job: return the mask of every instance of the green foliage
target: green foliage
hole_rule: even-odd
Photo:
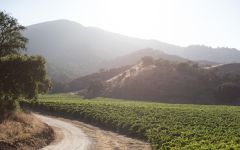
[[[26,48],[26,44],[27,40],[26,38],[22,36],[21,31],[22,31],[26,28],[23,26],[18,24],[17,20],[4,12],[0,11],[0,57],[2,57],[11,54],[18,54],[20,51],[21,50]]]
[[[198,71],[203,71],[203,69],[199,67],[200,66],[196,63],[189,61],[190,62],[185,62],[177,64],[177,69],[182,72],[193,74],[197,74],[202,73]]]
[[[87,98],[94,98],[101,94],[103,87],[104,89],[104,85],[101,81],[95,80],[93,81],[92,81],[87,89],[87,94],[84,96]]]
[[[45,61],[43,57],[37,56],[15,55],[8,55],[8,56],[0,58],[0,68],[1,72],[0,77],[0,112],[1,114],[5,114],[9,111],[13,110],[16,108],[17,104],[16,100],[20,98],[31,99],[36,99],[38,93],[46,93],[50,87],[50,81],[46,78]]]
[[[50,81],[46,78],[45,59],[39,56],[33,56],[21,55],[20,51],[25,49],[27,40],[21,33],[25,28],[25,27],[19,24],[16,19],[10,16],[4,12],[0,11],[0,72],[1,70],[0,79],[0,121],[12,114],[10,113],[17,108],[18,104],[17,100],[20,98],[31,99],[36,99],[38,93],[46,93],[50,87]]]
[[[62,93],[67,91],[68,87],[66,83],[59,82],[53,81],[52,82],[52,88],[50,92],[53,93]]]
[[[42,108],[64,114],[73,114],[80,118],[97,123],[118,131],[142,138],[151,143],[153,149],[174,149],[178,150],[181,149],[185,150],[194,149],[240,149],[240,114],[239,107],[229,106],[199,105],[168,104],[127,101],[112,99],[97,98],[92,100],[84,100],[76,96],[66,95],[50,95],[46,96],[41,96],[39,101],[24,102],[26,104]]]
[[[155,65],[158,67],[166,67],[171,68],[174,64],[175,66],[175,63],[164,59],[159,59],[155,60]]]

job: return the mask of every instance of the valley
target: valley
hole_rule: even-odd
[[[240,150],[240,69],[239,20],[240,12],[238,7],[240,3],[236,0],[209,1],[193,0],[182,1],[174,0],[133,0],[129,1],[95,0],[86,1],[80,0],[72,0],[66,1],[50,0],[33,1],[27,0],[21,1],[13,0],[9,1],[3,0],[0,6],[0,150],[148,150]]]

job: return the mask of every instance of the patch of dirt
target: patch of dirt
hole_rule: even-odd
[[[17,113],[12,117],[0,123],[0,150],[35,150],[43,147],[47,145],[51,142],[53,141],[54,137],[55,136],[52,128],[36,119],[33,115],[29,114],[26,114],[22,112],[18,112],[20,113]]]
[[[128,82],[128,79],[133,78],[137,76],[143,72],[149,70],[151,70],[157,67],[155,65],[151,65],[145,66],[141,63],[139,64],[138,64],[125,71],[124,72],[117,75],[106,81],[106,82],[110,87],[114,87],[119,86],[119,87],[124,86],[125,82]]]
[[[52,130],[53,128],[54,133],[55,137],[54,135],[54,140],[50,143],[48,144],[53,144],[53,145],[60,142],[60,140],[61,142],[64,137],[64,135],[62,131],[60,131],[62,130],[56,127],[52,127],[51,125]]]
[[[35,114],[35,116],[43,122],[47,124],[52,127],[55,127],[61,130],[62,134],[64,135],[62,139],[58,142],[56,143],[52,143],[49,145],[43,148],[42,150],[92,150],[93,143],[92,142],[91,138],[87,135],[84,132],[81,128],[76,127],[73,123],[64,121],[56,118]]]
[[[93,141],[94,146],[93,150],[151,150],[151,148],[150,144],[147,143],[142,141],[130,138],[113,132],[104,130],[99,128],[82,122],[76,121],[71,120],[62,118],[56,118],[67,122],[73,123],[76,126],[82,129]]]

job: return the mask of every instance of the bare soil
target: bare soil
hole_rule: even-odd
[[[90,125],[79,121],[77,121],[61,118],[56,118],[63,121],[71,123],[83,130],[92,140],[93,142],[93,150],[151,150],[151,148],[150,144],[143,141],[142,141],[121,135],[117,133],[105,130],[102,129],[95,126]]]
[[[35,150],[44,147],[53,141],[54,137],[54,133],[52,128],[45,124],[41,122],[32,115],[21,112],[17,112],[16,114],[0,123],[0,150]]]

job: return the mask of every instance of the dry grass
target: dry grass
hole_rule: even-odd
[[[32,114],[21,112],[23,111],[18,111],[12,115],[7,119],[1,122],[0,125],[0,149],[3,150],[30,150],[39,149],[49,144],[54,138],[54,133],[52,129],[50,127],[36,119]]]
[[[18,111],[12,116],[8,119],[4,121],[0,124],[0,141],[3,141],[11,143],[15,141],[21,141],[28,138],[34,134],[40,133],[44,127],[44,124],[40,122],[36,119],[30,114],[27,114],[23,112]]]

